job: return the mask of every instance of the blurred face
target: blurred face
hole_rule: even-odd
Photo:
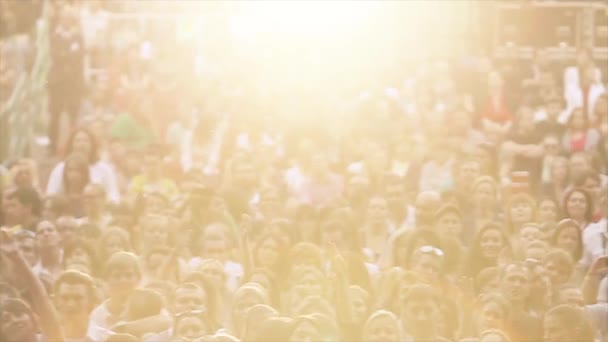
[[[556,203],[550,200],[545,200],[540,203],[539,208],[538,215],[539,221],[544,223],[549,222],[557,222],[557,207]]]
[[[416,299],[412,298],[404,304],[403,313],[403,317],[408,327],[408,330],[415,334],[429,334],[433,332],[435,328],[435,323],[438,320],[440,312],[437,303],[429,299]]]
[[[323,338],[320,333],[316,326],[309,322],[305,321],[297,325],[297,326],[293,331],[290,337],[289,342],[306,342],[321,341]]]
[[[501,283],[503,294],[512,300],[522,301],[525,300],[528,295],[529,288],[528,279],[528,275],[525,269],[515,266],[508,266]]]
[[[463,226],[461,218],[457,213],[451,212],[447,212],[440,217],[438,221],[438,230],[443,234],[457,238],[459,237],[462,230]]]
[[[570,272],[565,264],[558,262],[554,260],[550,260],[545,263],[545,268],[548,275],[550,279],[552,284],[556,285],[565,283],[569,280],[570,276]]]
[[[569,165],[573,180],[578,178],[589,170],[590,170],[590,166],[589,162],[585,156],[581,154],[575,154],[570,158]]]
[[[491,184],[487,183],[483,183],[475,188],[474,197],[475,202],[477,207],[486,208],[494,204],[495,200],[495,189]]]
[[[64,171],[66,174],[66,182],[72,186],[80,186],[86,184],[86,176],[83,172],[80,162],[75,161],[71,161],[67,163],[66,162]]]
[[[16,172],[15,179],[15,184],[19,187],[23,187],[32,186],[33,182],[32,172],[31,171],[29,165],[23,163],[19,165],[18,164],[17,174]]]
[[[567,322],[561,322],[558,318],[551,315],[547,314],[544,319],[544,335],[544,342],[550,342],[573,341],[578,339],[574,336],[575,332],[571,332],[570,329],[569,324],[564,324]]]
[[[193,315],[181,318],[176,326],[173,341],[193,341],[198,338],[209,333],[208,329],[202,318]]]
[[[401,184],[395,184],[391,185],[388,185],[385,192],[385,197],[388,205],[391,211],[398,211],[402,210],[406,207],[406,203],[405,192]]]
[[[531,222],[533,218],[533,209],[531,205],[524,201],[514,203],[510,209],[511,222],[518,224],[524,223]]]
[[[93,145],[91,140],[87,134],[83,132],[78,132],[74,137],[72,143],[72,152],[76,152],[88,157],[91,152]]]
[[[423,225],[431,223],[434,215],[440,204],[440,198],[439,194],[431,192],[423,192],[417,196],[415,205],[416,209],[416,223]]]
[[[250,289],[245,290],[247,291],[240,291],[237,296],[234,300],[233,305],[233,310],[234,320],[238,322],[244,322],[245,316],[246,311],[253,306],[259,304],[265,304],[265,302],[261,295],[254,290]]]
[[[459,173],[461,182],[465,189],[469,187],[477,177],[479,177],[481,173],[481,166],[479,162],[475,161],[468,161],[470,162],[463,163],[460,167]]]
[[[23,311],[13,312],[5,311],[0,314],[0,334],[8,341],[31,341],[35,335],[36,331],[34,320],[27,312]]]
[[[479,330],[482,331],[489,329],[500,329],[506,318],[500,306],[494,302],[490,301],[485,303],[484,303],[480,311],[479,324]]]
[[[90,310],[93,304],[89,300],[87,288],[84,284],[74,284],[62,283],[55,294],[55,304],[57,309],[64,319],[68,318],[77,318],[85,316],[88,316]]]
[[[482,235],[480,241],[480,246],[481,252],[484,258],[492,259],[497,258],[504,245],[505,242],[502,235],[499,231],[492,229],[487,229]]]
[[[199,242],[202,247],[201,251],[204,253],[203,257],[208,258],[222,260],[225,258],[228,252],[228,242],[225,235],[225,227],[220,224],[213,224],[206,227],[203,233]]]
[[[38,224],[36,232],[37,241],[40,248],[44,248],[55,247],[59,245],[60,241],[60,237],[58,232],[54,224],[48,221],[43,221]]]
[[[5,196],[2,202],[3,210],[6,216],[5,219],[7,222],[7,224],[19,224],[28,217],[31,213],[31,208],[25,206],[15,197],[10,198],[7,196]]]
[[[104,242],[104,249],[106,253],[106,257],[108,257],[117,252],[126,250],[126,247],[121,237],[117,235],[109,235]]]
[[[399,322],[395,320],[391,317],[387,315],[383,315],[376,318],[367,325],[367,330],[363,332],[364,340],[371,342],[398,341],[399,339]]]
[[[593,198],[597,199],[599,197],[600,191],[600,184],[598,179],[591,177],[589,177],[585,179],[583,186],[583,188],[590,194],[591,194]]]
[[[368,221],[373,224],[381,224],[385,223],[388,218],[388,207],[387,202],[384,198],[380,197],[375,197],[370,200],[368,207],[368,214],[367,212]]]
[[[127,295],[136,288],[139,282],[139,276],[137,270],[132,267],[124,266],[118,266],[109,272],[107,282],[109,291],[111,295],[119,296],[123,296]]]
[[[425,253],[421,254],[412,266],[412,271],[416,272],[423,277],[429,281],[433,281],[436,280],[441,270],[441,258],[429,253]]]
[[[72,217],[66,216],[62,216],[57,221],[57,228],[59,232],[62,242],[64,246],[72,241],[77,238],[78,232],[78,222]]]
[[[89,208],[99,208],[103,206],[103,194],[99,187],[90,184],[85,187],[83,194],[85,202],[85,205]]]
[[[200,271],[213,283],[215,287],[219,289],[223,288],[225,276],[223,265],[220,261],[216,259],[211,262],[207,262],[201,266]]]
[[[552,164],[552,180],[555,182],[562,183],[566,181],[568,173],[568,163],[564,160],[558,159],[560,160],[558,160]]]
[[[587,201],[585,195],[578,191],[571,194],[567,201],[566,206],[567,212],[569,215],[569,217],[580,222],[585,221],[585,214],[587,210]]]
[[[279,246],[277,241],[273,238],[266,238],[261,244],[257,251],[257,261],[259,267],[272,267],[277,264],[279,257]]]
[[[522,243],[524,248],[526,248],[531,242],[536,241],[541,239],[541,233],[539,229],[535,227],[531,226],[526,226],[521,229],[520,234],[520,239]]]
[[[562,229],[557,238],[556,243],[557,247],[562,249],[570,253],[574,253],[578,247],[580,231],[575,227],[569,227]]]
[[[559,141],[558,141],[556,137],[550,136],[545,138],[543,144],[544,150],[546,155],[558,155],[560,151]]]
[[[586,119],[583,112],[580,110],[576,110],[572,115],[570,125],[573,129],[582,129],[585,127],[586,123]]]
[[[362,292],[358,291],[350,291],[351,295],[350,300],[352,316],[353,320],[357,323],[363,323],[367,317],[368,307],[367,303],[366,298]]]
[[[91,257],[87,252],[87,251],[82,248],[75,248],[72,253],[65,261],[66,264],[80,264],[84,265],[90,269],[92,265],[92,262]]]
[[[207,295],[203,289],[180,288],[175,292],[174,301],[174,312],[175,314],[197,310],[206,310]]]
[[[322,295],[323,293],[323,288],[321,280],[319,277],[319,275],[313,272],[307,272],[295,280],[292,286],[292,293],[300,298],[304,298],[305,296]]]
[[[507,341],[502,335],[495,333],[487,333],[478,341],[481,342],[507,342]]]
[[[159,224],[159,222],[154,222],[150,219],[147,223],[146,227],[143,228],[143,237],[144,243],[148,246],[167,246],[169,237],[169,228],[167,224],[168,223],[165,219],[165,224]]]

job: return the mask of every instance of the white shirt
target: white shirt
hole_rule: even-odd
[[[600,256],[604,255],[604,238],[603,233],[608,232],[608,221],[605,217],[596,223],[589,224],[583,231],[583,240],[584,252],[583,257],[581,261],[584,265],[589,266]]]
[[[112,168],[106,163],[100,160],[94,164],[90,165],[89,169],[90,173],[90,181],[95,184],[99,184],[104,188],[108,200],[115,203],[120,203],[120,194],[118,188],[115,174]],[[62,161],[55,166],[50,175],[45,194],[50,195],[62,194],[66,191],[63,188],[63,177],[65,162]]]

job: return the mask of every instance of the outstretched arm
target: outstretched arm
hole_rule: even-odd
[[[0,255],[12,264],[14,272],[19,275],[23,283],[21,285],[28,289],[31,296],[35,312],[40,316],[41,328],[45,336],[51,341],[63,341],[63,336],[56,311],[42,283],[33,272],[20,252],[14,239],[7,230],[2,229],[0,232]]]

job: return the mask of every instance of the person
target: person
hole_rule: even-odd
[[[4,213],[4,225],[15,231],[22,229],[34,230],[41,213],[41,201],[38,193],[32,188],[18,188],[16,189],[7,189],[3,194],[2,210]]]
[[[63,252],[60,237],[56,227],[52,222],[46,221],[41,221],[36,228],[36,234],[39,257],[39,263],[34,266],[33,270],[36,274],[46,276],[52,279],[56,279],[62,271],[62,256]]]
[[[110,166],[103,161],[99,159],[99,149],[94,135],[88,130],[84,128],[77,128],[71,135],[67,143],[67,147],[65,153],[66,157],[76,153],[81,155],[85,160],[85,165],[88,165],[88,171],[86,176],[87,184],[89,180],[93,183],[97,183],[102,185],[110,201],[117,203],[120,201],[120,194],[117,187],[116,178],[114,173]],[[53,169],[50,174],[46,190],[46,195],[54,195],[67,192],[65,181],[66,177],[66,160],[58,163]],[[80,186],[84,187],[85,184]]]
[[[590,127],[588,116],[583,112],[582,108],[575,108],[572,112],[567,123],[567,127],[562,139],[562,144],[563,150],[571,153],[575,152],[592,150],[599,142],[600,137],[598,132],[594,128]]]
[[[55,282],[54,298],[55,306],[61,319],[62,327],[66,340],[72,342],[93,342],[87,337],[88,317],[95,305],[97,296],[94,282],[91,277],[78,271],[65,271],[59,276]]]
[[[548,342],[555,342],[560,341],[575,340],[583,342],[587,342],[594,341],[594,337],[589,323],[585,314],[581,309],[566,305],[560,305],[553,308],[546,313],[543,324],[544,336],[544,340]]]
[[[430,340],[437,341],[447,341],[444,337],[439,336],[438,325],[440,301],[434,289],[429,285],[412,285],[407,291],[405,295],[401,300],[401,321],[405,328],[405,332],[412,341],[426,341]]]

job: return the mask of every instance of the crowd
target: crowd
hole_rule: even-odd
[[[194,72],[201,60],[182,45],[168,45],[161,34],[138,30],[133,22],[118,27],[119,34],[111,34],[107,9],[94,2],[55,4],[51,20],[51,54],[54,62],[49,77],[50,155],[58,159],[49,174],[38,159],[4,160],[0,184],[0,341],[118,341],[270,342],[275,341],[515,341],[580,342],[608,341],[608,98],[602,76],[606,69],[583,48],[574,60],[561,65],[539,49],[532,60],[524,63],[480,57],[442,61],[419,61],[412,67],[358,87],[316,85],[310,89],[279,89],[266,81],[263,70],[247,77],[222,64]],[[61,144],[60,123],[62,115],[70,117],[70,137]]]

